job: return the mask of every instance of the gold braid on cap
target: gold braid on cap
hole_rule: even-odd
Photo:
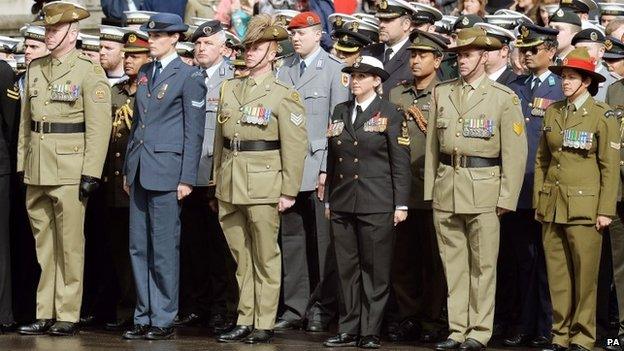
[[[274,21],[269,14],[259,14],[252,17],[248,24],[247,30],[244,38],[242,42],[244,44],[250,44],[259,41],[263,36],[265,30],[269,27],[274,24]]]

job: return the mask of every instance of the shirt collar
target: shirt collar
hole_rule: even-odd
[[[225,60],[221,60],[219,63],[210,67],[205,69],[206,74],[208,79],[212,78],[213,74],[217,71],[224,61]]]
[[[178,57],[178,56],[177,52],[174,51],[173,53],[159,60],[162,66],[162,70],[164,70],[167,66],[169,64]]]
[[[541,75],[537,76],[538,79],[539,77],[540,83],[541,83],[546,81],[548,77],[551,73],[551,71],[549,70],[544,71]],[[533,80],[536,77],[535,74],[533,74]]]
[[[492,81],[496,81],[504,72],[507,68],[507,65],[503,65],[500,69],[496,71],[489,75],[488,76]]]
[[[574,101],[575,110],[579,110],[586,101],[590,96],[589,92],[585,91],[587,92],[584,93],[580,96]]]
[[[357,109],[357,106],[360,106],[362,109],[362,111],[365,111],[375,99],[377,96],[376,92],[375,94],[373,94],[367,99],[361,103],[358,103],[356,99],[355,101],[355,105],[354,109]]]
[[[385,45],[385,50],[386,50],[391,47],[393,55],[394,54],[396,54],[409,39],[409,36],[399,42],[391,46]]]
[[[309,55],[308,56],[308,57],[302,60],[305,62],[306,68],[312,67],[311,66],[312,64],[320,52],[322,50],[320,46],[317,49]],[[302,58],[303,57],[299,56],[300,62],[302,59]]]
[[[467,83],[463,78],[461,80],[462,84],[462,88],[467,85],[468,85],[472,86],[473,90],[476,90],[480,85],[482,83],[486,76],[486,74],[482,74],[481,76],[471,83]]]

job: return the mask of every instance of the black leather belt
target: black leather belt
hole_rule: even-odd
[[[31,121],[31,131],[39,133],[85,133],[85,123],[57,123],[45,122]]]
[[[456,155],[440,154],[439,159],[440,163],[453,167],[474,168],[500,166],[501,163],[500,158],[487,158],[474,156]]]
[[[224,138],[224,147],[230,150],[235,151],[263,151],[276,150],[280,149],[280,141],[251,141],[231,140],[227,138]]]

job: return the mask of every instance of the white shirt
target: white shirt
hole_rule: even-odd
[[[538,79],[539,77],[539,82],[540,84],[546,81],[551,72],[550,70],[546,70],[546,71],[537,77]],[[531,84],[530,88],[533,89],[533,79],[536,77],[533,73],[531,80]]]
[[[356,98],[355,100],[355,104],[351,115],[351,122],[354,123],[357,115],[357,107],[360,106],[363,112],[364,111],[365,111],[375,99],[377,97],[377,93],[371,95],[371,96],[361,103],[358,103]]]
[[[159,61],[161,61],[160,62],[162,66],[159,72],[160,74],[165,69],[167,65],[171,63],[172,61],[178,57],[178,55],[176,51],[173,52],[173,53],[159,60],[155,60],[154,62]],[[152,66],[154,67],[153,73],[155,72],[156,66],[157,65]]]
[[[389,48],[392,49],[392,52],[389,57],[389,60],[391,60],[402,47],[409,39],[409,36],[399,42],[391,46],[385,45],[384,54],[385,56],[385,53]]]
[[[497,81],[497,80],[503,73],[507,68],[507,65],[503,65],[500,69],[488,75],[489,79],[490,79],[493,81]]]
[[[210,67],[205,69],[206,75],[207,75],[207,79],[210,79],[217,70],[221,64],[222,62],[221,60],[220,62]]]

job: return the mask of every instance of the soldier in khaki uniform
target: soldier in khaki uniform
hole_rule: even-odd
[[[541,222],[551,300],[553,305],[552,350],[591,350],[594,346],[596,335],[596,316],[597,284],[602,242],[601,231],[611,223],[609,216],[614,216],[617,198],[619,154],[621,144],[615,113],[604,103],[594,100],[593,96],[598,92],[599,83],[606,79],[594,71],[595,65],[586,48],[580,47],[570,52],[559,66],[552,66],[548,69],[562,77],[562,88],[566,99],[553,104],[546,110],[542,135],[536,156],[533,201],[536,212],[536,219]]]
[[[527,143],[524,131],[524,123],[518,97],[508,88],[489,79],[484,72],[488,51],[500,49],[501,43],[497,39],[488,37],[482,28],[468,28],[460,31],[455,46],[448,49],[458,53],[458,65],[461,78],[436,85],[431,106],[432,115],[428,124],[426,146],[424,200],[433,200],[434,218],[439,247],[449,291],[448,302],[449,339],[436,345],[437,350],[461,349],[466,350],[480,350],[486,346],[492,335],[496,281],[496,270],[499,240],[499,215],[515,210],[522,182],[527,154]]]
[[[436,339],[441,328],[440,317],[446,293],[444,275],[435,232],[431,204],[423,200],[425,157],[425,148],[427,125],[430,116],[432,91],[439,82],[437,73],[447,46],[442,36],[417,30],[410,35],[411,45],[407,48],[411,54],[410,63],[414,80],[401,83],[390,91],[389,97],[391,102],[398,105],[403,111],[406,125],[409,129],[411,162],[411,191],[409,199],[409,214],[406,220],[398,225],[394,248],[394,257],[392,271],[392,281],[399,317],[402,321],[395,334],[399,340],[409,340],[417,337],[420,331],[424,342],[430,342]]]
[[[237,327],[217,339],[222,342],[244,341],[248,343],[267,342],[271,339],[279,300],[281,273],[281,256],[277,238],[280,220],[278,215],[293,205],[301,185],[304,162],[308,147],[304,110],[300,96],[294,89],[278,81],[273,74],[271,62],[275,59],[277,42],[289,36],[283,27],[272,25],[270,16],[262,14],[256,16],[251,20],[243,43],[246,47],[245,61],[250,73],[248,77],[231,79],[222,83],[214,148],[214,177],[219,208],[219,219],[231,251],[238,265],[236,273],[240,294]]]
[[[89,16],[85,9],[70,2],[60,1],[46,4],[43,8],[43,23],[46,27],[46,44],[51,51],[50,55],[32,61],[28,68],[19,134],[17,172],[23,172],[24,182],[27,186],[26,203],[36,243],[37,256],[42,271],[37,292],[36,323],[19,328],[21,334],[41,334],[47,332],[56,335],[71,335],[77,332],[75,325],[79,318],[81,304],[84,260],[84,240],[83,229],[85,209],[88,195],[93,192],[101,175],[111,128],[110,111],[111,107],[110,90],[102,68],[74,48],[79,31],[76,22]]]

